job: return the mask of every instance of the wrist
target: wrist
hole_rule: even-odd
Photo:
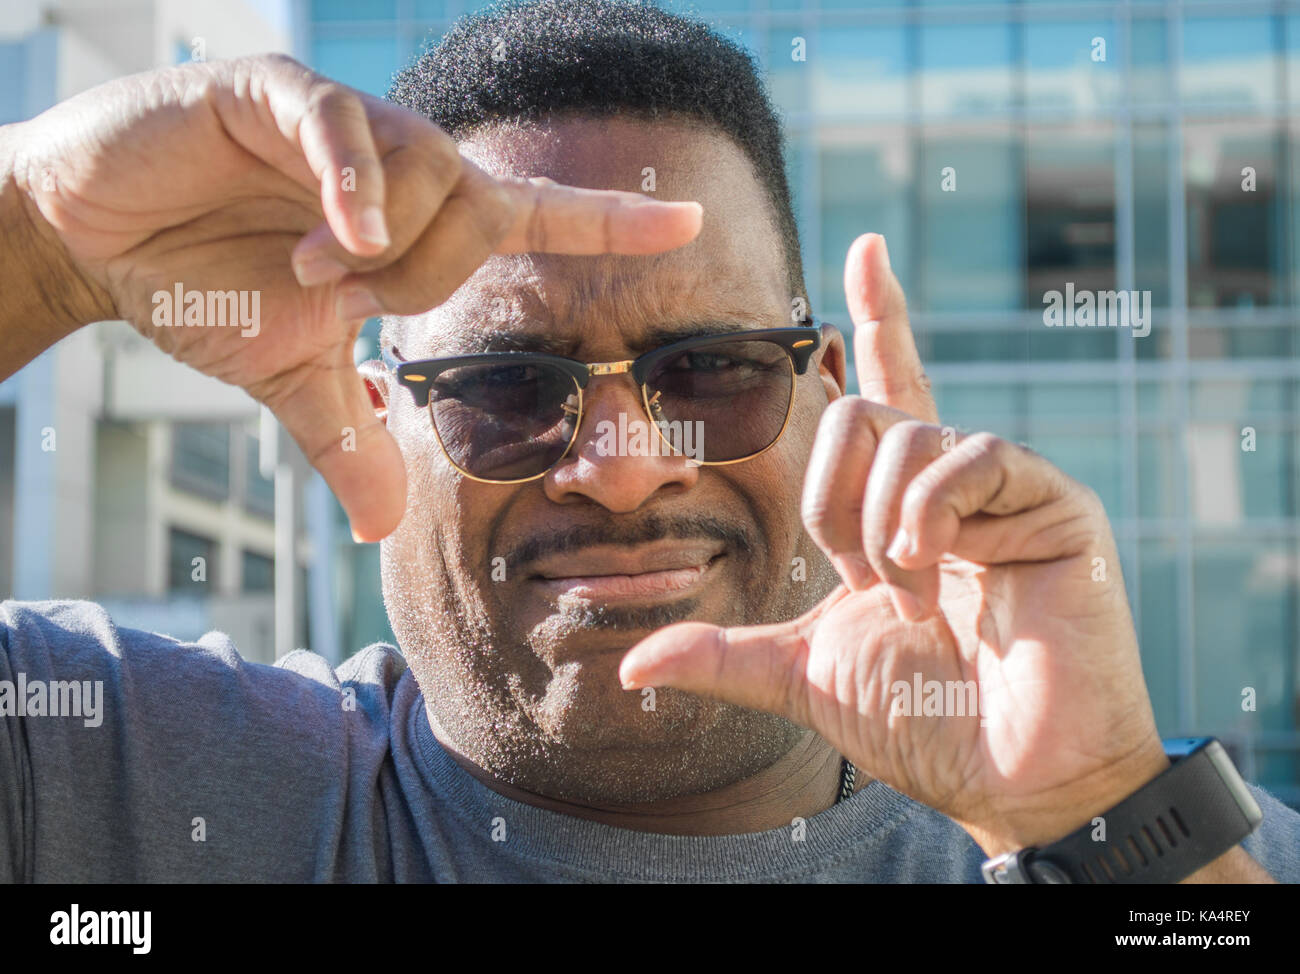
[[[31,180],[43,178],[40,171],[33,173],[28,162],[21,157],[18,148],[27,136],[23,123],[0,127],[0,249],[0,288],[6,299],[0,306],[0,379],[8,375],[75,330],[91,322],[113,318],[116,314],[110,295],[83,274],[37,205]]]
[[[1029,847],[1048,845],[1070,834],[1108,811],[1149,783],[1171,766],[1159,738],[1156,737],[1132,750],[1122,758],[1097,770],[1084,778],[1016,802],[1013,806],[991,815],[979,823],[960,823],[990,858]]]

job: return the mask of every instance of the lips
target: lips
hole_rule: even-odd
[[[716,542],[671,542],[633,548],[597,547],[541,559],[531,567],[530,580],[554,596],[564,595],[600,601],[650,599],[679,594],[697,585],[706,577],[723,554],[724,546]]]

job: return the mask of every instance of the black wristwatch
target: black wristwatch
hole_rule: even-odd
[[[992,858],[981,866],[986,884],[1050,883],[1055,884],[1176,883],[1219,857],[1252,833],[1263,819],[1261,810],[1221,744],[1214,737],[1173,739],[1162,742],[1172,766],[1118,805],[1062,839],[1044,847],[1031,847]]]

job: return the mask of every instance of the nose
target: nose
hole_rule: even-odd
[[[647,418],[639,387],[628,374],[593,377],[584,393],[584,417],[571,453],[547,473],[543,483],[546,496],[555,503],[572,503],[591,500],[614,513],[631,513],[662,491],[680,491],[690,489],[698,480],[699,467],[685,456],[674,453]]]

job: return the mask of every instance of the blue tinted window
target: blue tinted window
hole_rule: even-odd
[[[1032,21],[1025,26],[1024,53],[1027,72],[1024,82],[1026,102],[1033,108],[1055,110],[1061,112],[1090,112],[1114,104],[1120,91],[1122,53],[1114,24],[1106,19],[1080,22]]]
[[[1189,101],[1223,104],[1246,104],[1272,101],[1278,97],[1276,48],[1280,45],[1274,35],[1273,22],[1268,18],[1190,17],[1183,23],[1183,62],[1180,83],[1182,97]]]
[[[24,116],[22,102],[23,84],[25,69],[25,45],[21,43],[0,43],[0,124],[22,120]]]
[[[386,19],[390,20],[396,18],[396,0],[310,0],[310,16],[313,21],[352,21]]]
[[[935,135],[925,141],[921,155],[921,207],[918,239],[921,263],[919,288],[910,295],[916,308],[934,311],[968,311],[1019,308],[1024,286],[1024,222],[1021,154],[1018,140]]]
[[[312,67],[322,74],[342,83],[377,96],[386,94],[393,73],[399,68],[395,38],[390,35],[341,38],[317,38],[312,45]]]
[[[1013,91],[1013,27],[1009,24],[961,24],[957,25],[926,25],[920,31],[920,73],[922,109],[928,114],[952,115],[1004,111],[1011,106]]]
[[[1135,17],[1131,23],[1130,32],[1131,53],[1130,60],[1132,74],[1128,92],[1132,101],[1139,103],[1162,103],[1171,97],[1168,68],[1168,24],[1164,18],[1149,18]]]
[[[813,111],[833,115],[901,115],[906,107],[907,85],[907,66],[904,28],[887,26],[878,28],[854,27],[821,28],[809,40],[807,56],[813,79]]]
[[[883,232],[888,242],[893,267],[906,289],[910,289],[912,270],[909,259],[913,223],[909,210],[913,167],[909,147],[901,129],[883,129],[872,134],[870,142],[846,133],[824,133],[819,162],[819,179],[822,195],[821,203],[823,272],[822,299],[843,307],[843,272],[845,256],[853,240],[866,231]]]

